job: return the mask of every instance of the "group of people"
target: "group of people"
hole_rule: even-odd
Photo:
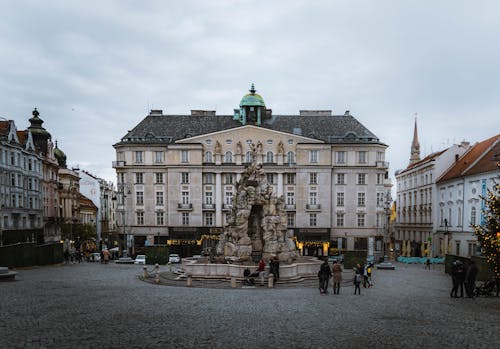
[[[263,258],[262,257],[259,261],[257,269],[254,273],[247,275],[251,277],[258,276],[260,280],[260,285],[263,286],[264,284],[265,278],[267,274],[266,269],[266,264]],[[280,276],[279,272],[280,264],[279,260],[277,257],[273,257],[269,262],[269,273],[273,275],[273,280],[275,284],[278,281]]]
[[[325,294],[328,293],[328,286],[330,278],[333,278],[333,294],[340,294],[340,285],[342,281],[342,266],[336,261],[334,261],[330,269],[327,259],[322,263],[318,272],[319,284],[319,289],[321,294]],[[358,263],[354,269],[353,283],[355,288],[354,294],[360,294],[362,283],[365,288],[373,286],[371,275],[373,265],[370,263],[362,266]]]
[[[475,284],[478,272],[478,269],[473,260],[467,267],[461,260],[455,260],[452,266],[451,273],[453,287],[450,293],[450,297],[455,298],[464,297],[464,287],[467,298],[474,298],[474,292]],[[458,291],[460,288],[460,296],[458,296]]]

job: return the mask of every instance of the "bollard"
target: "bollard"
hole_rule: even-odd
[[[268,288],[274,288],[274,276],[271,272],[268,277]]]
[[[148,278],[147,268],[145,265],[143,268],[143,278],[146,279]]]
[[[231,277],[230,281],[231,285],[232,288],[236,288],[237,286],[236,282],[236,278],[235,277]]]
[[[159,284],[158,283],[160,282],[159,275],[160,275],[159,272],[159,265],[157,262],[155,265],[155,283]]]
[[[189,274],[187,278],[187,282],[186,286],[188,287],[192,287],[192,276],[190,275]]]

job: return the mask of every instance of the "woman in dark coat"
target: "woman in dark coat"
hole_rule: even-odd
[[[328,286],[329,278],[330,278],[332,274],[327,260],[326,259],[320,267],[320,269],[318,273],[319,281],[319,285],[320,293],[328,293],[327,288],[328,290]]]

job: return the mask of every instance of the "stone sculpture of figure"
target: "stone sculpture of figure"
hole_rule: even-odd
[[[238,141],[236,147],[236,154],[241,155],[242,153],[242,146],[241,141]]]
[[[216,141],[215,146],[215,153],[220,154],[221,152],[221,145],[219,141]]]
[[[262,154],[263,145],[262,145],[261,141],[258,141],[257,146],[257,152],[258,154]]]
[[[284,146],[282,141],[279,141],[277,148],[277,150],[278,154],[279,154],[283,155],[284,153]]]

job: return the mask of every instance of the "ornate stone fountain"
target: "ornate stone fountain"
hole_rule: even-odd
[[[236,185],[236,190],[229,222],[220,236],[216,251],[219,257],[232,262],[244,262],[252,260],[252,256],[260,256],[266,260],[276,257],[281,261],[291,262],[297,258],[297,250],[291,234],[287,233],[287,218],[283,196],[278,198],[268,183],[261,164],[257,164],[257,147],[251,143],[252,155],[252,162],[245,170]]]

